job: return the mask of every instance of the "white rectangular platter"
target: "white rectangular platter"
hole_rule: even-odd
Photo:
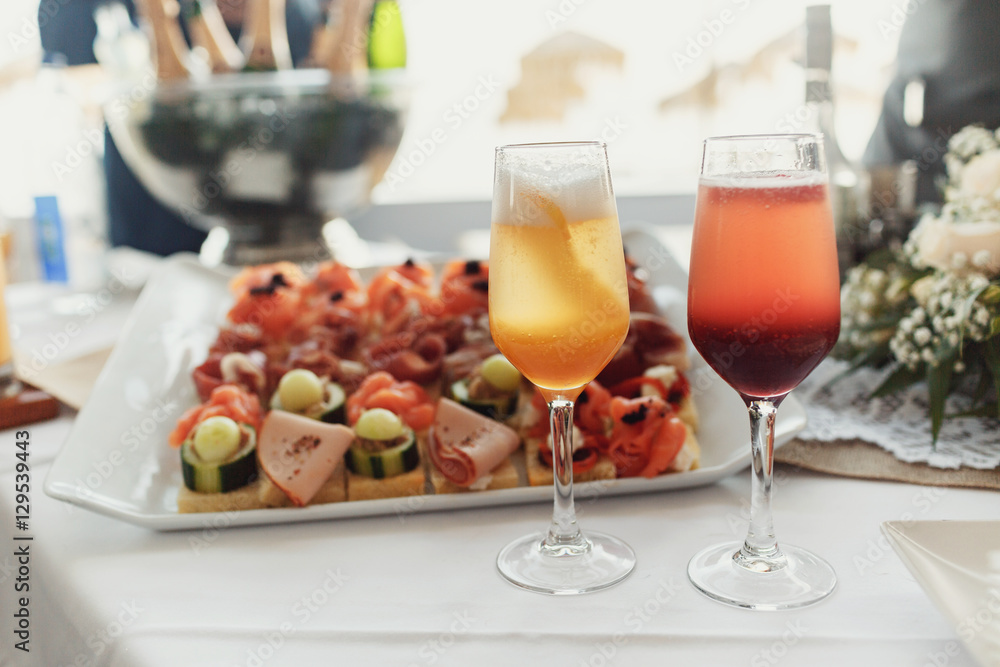
[[[178,451],[167,445],[166,438],[182,412],[197,402],[190,371],[202,362],[231,304],[227,284],[231,274],[203,267],[193,255],[178,255],[165,260],[143,291],[84,408],[79,413],[68,438],[47,475],[44,488],[48,495],[103,514],[158,531],[197,529],[222,521],[225,526],[255,525],[431,511],[552,501],[552,487],[524,487],[514,489],[327,504],[298,508],[265,509],[213,514],[178,514],[176,504],[177,491],[182,483]],[[748,419],[742,401],[689,346],[694,362],[689,377],[702,422],[697,435],[702,449],[701,467],[694,471],[660,476],[653,479],[637,478],[576,484],[579,499],[670,490],[711,484],[749,465],[750,458]],[[651,232],[637,228],[623,234],[628,252],[648,274],[656,298],[674,327],[686,336],[686,274]],[[776,445],[792,437],[806,426],[804,408],[791,396],[783,402],[777,422]]]

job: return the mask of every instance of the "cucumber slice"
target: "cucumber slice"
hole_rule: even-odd
[[[237,423],[230,418],[222,415],[217,415],[208,418],[198,424],[193,434],[193,445],[196,453],[203,462],[220,462],[230,458],[241,446],[243,435]]]
[[[304,415],[328,423],[346,423],[346,393],[339,383],[327,382],[324,386],[323,400],[307,409]]]
[[[275,393],[288,411],[302,413],[311,406],[323,400],[324,388],[320,379],[311,370],[296,368],[289,371],[282,376]]]
[[[450,388],[451,397],[457,402],[479,413],[499,421],[503,421],[515,412],[517,403],[517,393],[507,395],[493,399],[475,400],[469,398],[468,381],[463,379],[453,383]]]
[[[256,447],[256,430],[247,424],[239,424],[241,435],[241,446],[232,456],[223,461],[205,461],[198,454],[194,444],[194,437],[189,437],[181,446],[181,464],[185,486],[193,491],[204,493],[218,493],[231,491],[246,486],[257,477],[257,466],[254,454]]]
[[[326,382],[324,386],[321,400],[309,406],[304,410],[296,413],[328,423],[337,423],[346,424],[346,393],[340,384],[333,382]],[[279,393],[275,392],[272,396],[270,403],[270,408],[292,412],[296,412],[286,408],[283,404]]]
[[[405,440],[398,445],[394,445],[380,451],[371,451],[360,444],[358,440],[354,441],[345,456],[347,467],[356,474],[374,478],[381,479],[405,473],[414,469],[419,465],[419,453],[414,432],[407,428]]]
[[[522,381],[521,373],[501,354],[494,354],[484,360],[481,366],[480,372],[484,380],[500,391],[506,393],[516,392]]]
[[[393,441],[405,433],[405,427],[399,416],[384,408],[375,408],[364,411],[360,416],[354,426],[357,437],[372,441]]]

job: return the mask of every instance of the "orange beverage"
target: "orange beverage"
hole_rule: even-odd
[[[688,315],[691,340],[709,364],[745,398],[781,398],[807,376],[831,349],[838,337],[840,316],[839,279],[831,208],[826,183],[812,175],[773,174],[736,181],[704,176],[699,185],[690,269]]]
[[[492,336],[499,349],[524,375],[541,389],[547,400],[556,395],[575,398],[581,388],[593,379],[614,355],[623,342],[629,326],[629,310],[622,243],[617,215],[568,222],[556,208],[540,220],[495,220],[492,226],[490,260],[489,313]]]

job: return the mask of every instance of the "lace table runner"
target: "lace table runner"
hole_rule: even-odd
[[[908,463],[923,463],[933,468],[956,469],[963,467],[984,470],[1000,467],[1000,420],[980,418],[946,419],[936,444],[932,444],[926,385],[919,384],[887,397],[874,399],[869,396],[890,371],[863,368],[833,384],[828,383],[848,366],[845,362],[826,360],[793,393],[805,405],[808,415],[808,426],[797,436],[801,440],[811,441],[859,440],[878,445],[901,461]],[[964,407],[959,399],[949,399],[946,412],[958,412]]]

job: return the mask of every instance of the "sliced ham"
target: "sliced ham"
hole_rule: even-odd
[[[429,440],[430,458],[437,468],[449,481],[466,488],[499,465],[516,450],[520,443],[519,435],[511,428],[446,398],[441,398],[438,402],[434,421]]]
[[[275,485],[283,491],[297,506],[305,506],[326,482],[342,460],[354,437],[353,430],[338,424],[328,424],[299,415],[273,409],[264,420],[258,439],[257,450],[261,467]]]
[[[385,337],[364,351],[364,359],[370,368],[387,372],[399,381],[411,381],[421,385],[427,385],[437,380],[441,375],[443,361],[447,348],[446,341],[441,335],[434,333],[425,333],[418,335],[404,332],[393,336]]]
[[[659,365],[671,365],[681,372],[686,371],[689,367],[685,340],[670,325],[665,318],[658,315],[640,312],[631,312],[630,325],[626,338],[618,352],[599,374],[597,380],[606,387],[613,387],[624,381],[642,375],[648,368]]]

